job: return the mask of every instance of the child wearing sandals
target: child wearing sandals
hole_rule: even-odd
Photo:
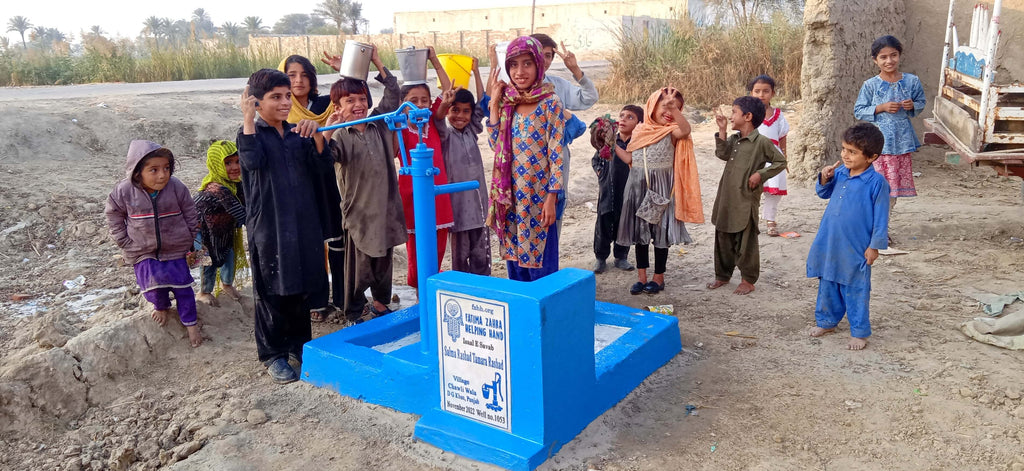
[[[247,266],[242,229],[245,219],[244,199],[241,182],[241,168],[236,144],[232,141],[220,140],[212,143],[207,152],[207,167],[209,172],[204,178],[194,199],[197,211],[200,216],[198,242],[207,248],[212,264],[201,268],[201,292],[197,297],[198,301],[210,305],[218,305],[215,295],[215,287],[218,276],[221,282],[220,290],[236,301],[241,300],[241,294],[233,287],[236,271]]]
[[[670,86],[654,92],[647,101],[644,120],[633,129],[629,145],[624,150],[616,146],[617,156],[631,166],[625,189],[616,243],[623,245],[635,245],[638,279],[630,289],[630,294],[636,295],[641,293],[656,294],[665,288],[665,276],[669,247],[678,244],[688,244],[693,242],[683,223],[700,223],[704,221],[690,125],[681,113],[685,99],[679,91]],[[657,223],[652,223],[637,214],[647,192],[654,192],[668,199],[668,204]],[[650,266],[649,247],[654,244],[655,270],[650,282],[647,278],[647,270]]]
[[[771,101],[775,94],[776,85],[774,79],[768,75],[758,75],[747,85],[750,95],[761,100],[765,108],[765,117],[761,125],[757,129],[758,133],[770,139],[785,157],[789,125],[780,109],[771,106]],[[769,179],[763,184],[764,202],[764,209],[763,216],[766,221],[767,235],[771,237],[780,236],[776,221],[778,206],[783,196],[787,194],[787,171],[784,170],[775,176]]]
[[[105,213],[111,236],[122,251],[125,260],[133,264],[137,283],[143,295],[155,307],[151,317],[163,327],[171,306],[170,295],[173,291],[180,320],[186,328],[191,346],[197,347],[203,342],[198,323],[195,296],[192,286],[193,280],[186,259],[187,252],[192,248],[198,226],[198,219],[195,205],[187,187],[172,175],[174,170],[174,156],[171,151],[153,142],[134,139],[130,144],[125,168],[126,178],[120,181],[108,196]]]

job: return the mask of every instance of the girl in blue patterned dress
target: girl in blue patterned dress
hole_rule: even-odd
[[[544,83],[544,60],[540,53],[540,44],[536,39],[526,36],[512,41],[508,46],[505,65],[512,83],[496,81],[492,84],[487,126],[490,134],[489,143],[495,152],[489,210],[486,225],[493,227],[499,240],[501,258],[507,261],[508,278],[521,281],[533,281],[558,270],[558,231],[555,223],[557,195],[563,191],[563,149],[562,138],[566,123],[566,114],[551,85]]]
[[[872,166],[885,177],[890,186],[890,206],[894,206],[897,197],[911,197],[917,195],[914,183],[911,154],[921,146],[910,120],[925,108],[926,98],[919,78],[912,74],[900,72],[899,67],[903,47],[897,38],[887,35],[876,39],[872,45],[871,52],[874,62],[880,68],[880,73],[864,82],[854,107],[854,114],[857,119],[873,123],[882,131],[885,141],[882,153]]]

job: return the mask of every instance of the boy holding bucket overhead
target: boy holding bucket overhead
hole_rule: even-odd
[[[412,48],[396,50],[404,80],[400,92],[400,102],[408,101],[420,109],[430,109],[433,114],[432,119],[423,127],[423,143],[433,150],[433,166],[440,171],[434,175],[434,184],[439,185],[448,183],[448,179],[439,129],[444,126],[445,114],[440,111],[441,97],[432,100],[426,78],[426,63],[428,59],[435,68],[442,92],[450,91],[451,84],[433,48],[429,46],[425,49],[416,49]],[[400,175],[398,181],[408,233],[408,239],[406,245],[408,257],[407,284],[412,287],[418,287],[416,255],[416,231],[413,208],[412,176],[408,175]],[[437,235],[436,251],[439,270],[447,248],[448,231],[453,227],[452,205],[448,194],[435,195],[435,228]],[[411,122],[407,129],[398,132],[396,137],[403,141],[406,149],[413,149],[420,142],[419,129]],[[400,150],[397,140],[394,144],[394,156],[400,160]]]
[[[342,198],[343,226],[345,230],[345,312],[349,321],[360,322],[367,313],[380,314],[389,312],[387,306],[392,296],[392,267],[393,247],[406,242],[406,225],[398,189],[397,174],[392,158],[394,134],[382,120],[324,132],[330,140],[336,166],[337,181]],[[363,78],[367,77],[369,63],[357,69],[341,65],[342,78],[332,85],[331,98],[336,111],[328,120],[328,125],[352,121],[397,110],[399,90],[397,80],[382,63],[374,47],[366,46],[372,49],[371,60],[379,72],[376,79],[384,85],[385,93],[379,105],[369,114],[372,103],[368,86]],[[367,288],[371,289],[372,304],[368,304],[364,293]]]
[[[438,128],[442,141],[445,165],[448,171],[448,182],[479,181],[479,189],[451,194],[451,204],[455,223],[450,232],[452,251],[452,270],[487,276],[491,275],[491,256],[489,230],[484,224],[487,212],[487,190],[481,153],[478,146],[478,137],[483,130],[486,105],[483,85],[476,58],[472,58],[471,68],[475,81],[478,100],[467,89],[459,88],[443,92],[438,111],[447,117],[447,123],[440,121]],[[451,66],[458,67],[458,63]]]

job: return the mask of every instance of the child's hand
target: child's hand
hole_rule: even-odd
[[[379,56],[378,49],[375,45],[371,45],[372,46],[371,59],[371,63],[372,61],[375,65],[379,65],[382,64],[381,60]]]
[[[716,123],[720,129],[726,128],[728,123],[728,119],[721,111],[720,107],[716,107],[714,113]],[[724,134],[719,136],[720,138],[725,139],[726,136]]]
[[[886,102],[876,106],[876,113],[880,113],[884,112],[891,113],[895,113],[900,110],[902,105],[898,102]]]
[[[497,48],[497,43],[493,43],[488,46],[488,58],[492,76],[496,75],[496,72],[499,67],[496,48]]]
[[[877,249],[867,248],[864,254],[866,261],[867,265],[871,266],[876,259],[877,259],[879,255],[879,251]]]
[[[255,118],[258,101],[255,96],[252,96],[249,92],[249,87],[247,84],[240,98],[240,107],[243,113],[243,116],[246,121],[251,121]]]
[[[428,60],[434,61],[432,60],[437,59],[437,56],[435,50],[433,46],[427,46],[428,54]]]
[[[479,75],[479,62],[478,58],[474,56],[473,58],[472,56],[472,63],[471,70],[478,75]]]
[[[909,99],[901,101],[900,103],[902,108],[907,111],[910,111],[914,109],[914,104],[913,100]]]
[[[821,172],[821,184],[825,184],[833,178],[834,174],[838,167],[842,165],[842,161],[840,160],[834,164],[828,167],[824,168]]]
[[[579,69],[578,63],[575,54],[568,50],[564,44],[564,42],[560,42],[561,50],[556,49],[555,51],[557,55],[561,58],[564,64],[569,70],[575,74]]]
[[[548,193],[543,203],[540,218],[540,222],[542,227],[546,228],[555,223],[557,215],[557,195],[553,193]]]
[[[296,126],[292,128],[292,132],[297,133],[304,138],[312,137],[316,132],[319,125],[316,121],[311,120],[307,119],[302,119]]]
[[[441,105],[447,107],[451,105],[454,101],[455,95],[458,90],[463,89],[460,87],[456,87],[456,88],[445,91],[441,94]]]
[[[761,184],[762,180],[761,173],[755,172],[748,178],[748,185],[749,189],[753,190],[757,188]]]
[[[323,51],[324,57],[320,60],[331,67],[336,71],[340,71],[340,67],[342,59],[340,55],[332,55],[325,51]]]
[[[211,183],[207,184],[206,189],[212,192],[219,192],[223,187],[219,183],[213,182],[209,182]]]
[[[505,82],[496,79],[493,83],[490,91],[490,95],[492,99],[491,103],[495,105],[499,103],[503,97],[504,91],[507,85]]]

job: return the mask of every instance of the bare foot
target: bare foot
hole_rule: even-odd
[[[191,346],[194,348],[200,346],[202,343],[202,336],[200,330],[200,326],[198,324],[190,326],[186,326],[186,328]]]
[[[836,328],[823,328],[816,326],[807,331],[810,337],[820,337],[834,332]]]
[[[211,293],[207,293],[203,292],[196,296],[196,301],[203,303],[210,306],[218,306],[219,304],[216,298]]]
[[[310,310],[310,321],[318,323],[324,322],[328,318],[326,310]]]
[[[154,310],[151,316],[153,320],[157,322],[160,326],[164,326],[166,323],[166,321],[168,310]]]
[[[865,338],[861,338],[851,337],[851,338],[848,344],[848,350],[862,350],[866,347],[868,342]]]
[[[713,290],[726,285],[728,284],[728,281],[718,280],[716,279],[715,281],[706,285],[707,289]]]
[[[749,294],[755,290],[754,285],[744,280],[739,285],[734,292],[734,294],[739,295],[745,295]]]
[[[222,285],[222,291],[235,301],[240,301],[242,297],[241,293],[235,288],[231,285]]]

